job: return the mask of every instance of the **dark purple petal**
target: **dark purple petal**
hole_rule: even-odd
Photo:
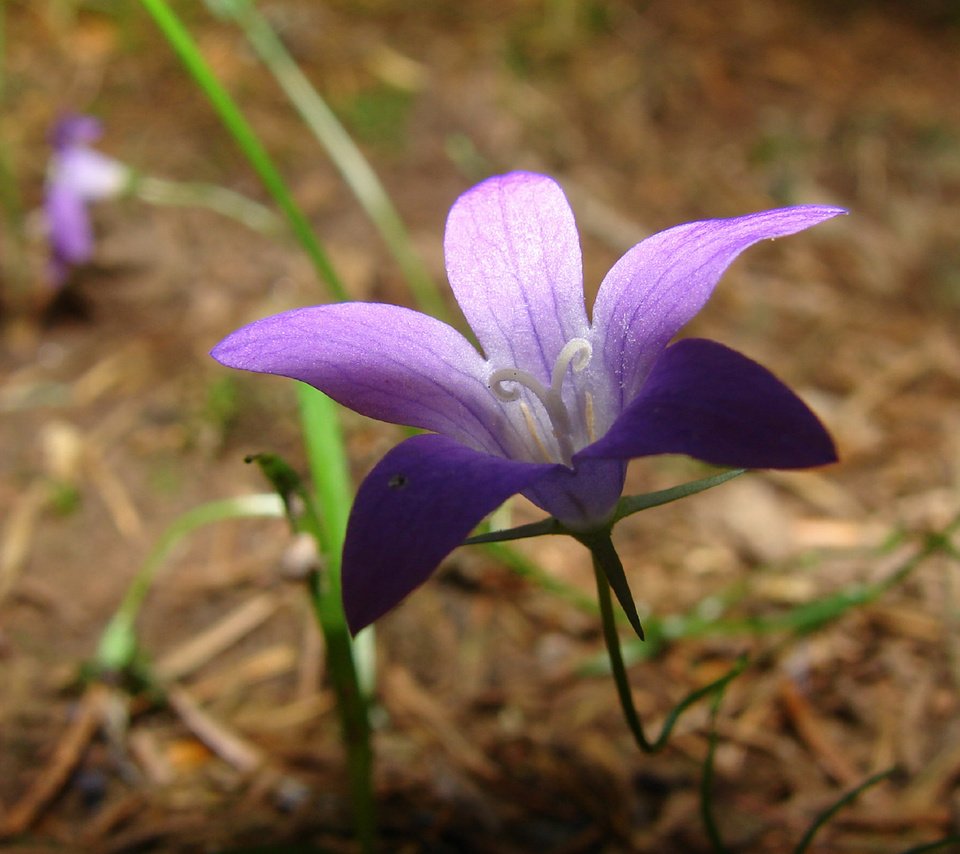
[[[86,145],[97,141],[102,135],[102,123],[94,116],[73,114],[62,117],[55,125],[50,135],[50,142],[53,147],[60,150],[77,145]]]
[[[213,349],[211,355],[226,366],[289,377],[312,385],[344,405],[372,418],[432,430],[506,456],[501,432],[508,429],[499,404],[486,386],[487,367],[479,353],[460,333],[435,318],[402,307],[372,303],[342,303],[293,310],[259,320],[232,333]]]
[[[590,370],[614,378],[620,394],[619,407],[628,403],[637,392],[653,362],[670,339],[702,308],[724,271],[742,251],[761,240],[793,234],[846,211],[840,208],[825,206],[800,206],[767,211],[729,219],[719,219],[683,224],[651,236],[627,252],[608,273],[600,288],[593,311],[594,355]]]
[[[601,457],[623,459],[665,453],[685,454],[720,466],[791,469],[817,466],[836,461],[837,455],[831,438],[810,408],[766,369],[746,357],[718,343],[701,339],[684,339],[666,349],[655,364],[643,388],[602,439],[580,452],[573,460]]]
[[[455,202],[447,221],[444,247],[449,280],[460,306],[494,368],[520,368],[548,383],[558,354],[570,338],[587,336],[588,327],[584,305],[581,254],[576,224],[563,191],[551,178],[530,173],[517,172],[488,179],[464,194]]]
[[[379,462],[361,484],[350,515],[343,554],[342,583],[343,599],[348,625],[354,633],[383,615],[428,578],[447,554],[461,543],[479,521],[505,500],[551,470],[555,466],[512,461],[483,454],[438,435],[418,435],[398,445]]]
[[[553,471],[547,473],[534,484],[523,492],[524,496],[572,529],[586,531],[602,526],[609,518],[621,495],[624,483],[626,464],[622,459],[580,459],[574,470],[560,465]]]

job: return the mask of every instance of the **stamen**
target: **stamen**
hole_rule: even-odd
[[[561,460],[565,465],[570,465],[573,455],[572,430],[569,414],[562,398],[562,387],[568,368],[572,367],[574,372],[579,372],[588,364],[592,356],[592,345],[585,338],[573,338],[565,344],[558,356],[552,371],[550,388],[546,388],[538,379],[529,372],[515,368],[502,368],[492,371],[488,379],[488,385],[495,396],[503,402],[517,401],[521,395],[521,387],[528,389],[542,404],[551,424],[553,434],[558,444]],[[529,408],[521,400],[521,411],[527,427],[538,448],[549,461],[550,456],[536,428],[536,423]],[[592,437],[593,427],[593,416],[592,403],[588,395],[586,404],[587,410],[588,430]]]
[[[585,400],[585,418],[588,438],[591,444],[596,442],[595,416],[593,400],[592,396],[589,392],[585,392],[584,396]]]
[[[524,401],[520,401],[519,407],[528,430],[533,439],[540,453],[543,462],[550,462],[551,460],[549,452],[542,440],[530,409]]]

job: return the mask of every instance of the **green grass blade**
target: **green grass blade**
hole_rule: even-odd
[[[129,587],[120,605],[101,636],[94,663],[97,669],[104,672],[119,672],[132,664],[136,650],[135,621],[159,569],[180,542],[199,528],[225,520],[252,518],[283,518],[284,508],[277,495],[270,493],[252,495],[214,501],[195,507],[178,517],[165,531],[149,554]]]
[[[700,807],[701,819],[708,837],[714,850],[715,854],[728,854],[729,850],[724,843],[713,811],[713,785],[715,773],[715,757],[718,740],[716,728],[716,720],[723,693],[723,688],[715,696],[711,704],[710,725],[708,736],[708,749],[700,782]]]
[[[361,850],[368,852],[376,848],[375,806],[372,785],[372,759],[366,701],[360,690],[352,641],[348,631],[340,597],[340,562],[347,517],[352,496],[337,411],[332,401],[310,387],[298,385],[301,416],[311,474],[318,496],[319,511],[315,535],[327,560],[326,572],[312,575],[311,598],[327,643],[327,663],[336,694],[347,752],[354,818]],[[163,0],[141,0],[210,102],[275,199],[321,277],[337,300],[347,300],[346,292],[328,258],[262,144],[228,93],[212,72],[192,37]]]
[[[323,516],[322,544],[325,553],[337,556],[336,579],[339,591],[339,556],[342,550],[349,510],[352,502],[352,486],[344,452],[343,440],[336,405],[330,398],[307,384],[296,383],[303,435],[306,448],[308,463]]]
[[[25,301],[28,288],[26,262],[26,241],[24,209],[16,177],[11,148],[4,139],[4,134],[0,132],[0,203],[5,223],[5,239],[0,239],[0,246],[6,257],[0,256],[0,284],[11,292],[0,296],[0,304],[7,303],[7,309]],[[6,6],[0,1],[0,111],[0,131],[2,127],[6,94],[7,55]]]
[[[918,845],[900,852],[900,854],[929,854],[929,852],[938,851],[951,846],[951,850],[958,850],[952,846],[960,846],[960,835],[953,835],[931,842]]]
[[[213,72],[201,53],[195,41],[165,0],[141,0],[142,5],[151,16],[187,69],[189,74],[207,97],[220,118],[257,173],[287,219],[294,234],[310,258],[318,274],[338,300],[347,299],[347,294],[326,253],[314,234],[309,222],[297,204],[266,150],[234,101]]]
[[[419,256],[414,249],[403,221],[371,166],[331,109],[293,59],[267,20],[250,0],[206,0],[209,7],[231,19],[240,27],[264,64],[270,71],[306,124],[324,148],[382,237],[404,275],[419,308],[435,317],[443,317],[448,313],[436,286]]]
[[[599,615],[600,611],[599,606],[595,600],[572,585],[566,584],[544,570],[534,561],[514,549],[499,542],[485,543],[486,551],[521,577],[531,582],[552,595],[591,615]]]
[[[740,584],[729,592],[720,596],[722,608],[709,615],[699,613],[698,608],[687,614],[647,620],[648,631],[656,642],[711,635],[754,635],[781,632],[803,634],[815,631],[840,618],[850,610],[873,602],[901,583],[929,558],[938,554],[950,555],[954,548],[950,539],[960,527],[960,515],[941,530],[927,534],[917,549],[884,578],[871,584],[854,584],[816,600],[794,606],[776,615],[737,618],[721,616],[730,606],[743,599],[748,591]],[[655,643],[652,647],[629,641],[624,646],[624,657],[628,664],[647,658],[660,647]]]
[[[809,847],[816,833],[836,814],[843,808],[851,803],[863,792],[890,776],[895,769],[891,768],[872,776],[840,798],[817,816],[794,850],[794,854],[804,854]]]
[[[373,654],[372,643],[354,644],[350,637],[342,606],[340,581],[341,553],[347,515],[341,509],[349,506],[350,486],[337,433],[323,426],[325,421],[338,426],[335,402],[308,386],[298,384],[304,427],[307,431],[307,445],[312,465],[327,473],[322,483],[318,503],[292,468],[277,456],[265,455],[255,458],[282,498],[293,530],[310,533],[321,545],[326,561],[321,570],[312,573],[309,579],[311,599],[327,648],[327,668],[336,697],[342,732],[346,745],[354,820],[362,852],[372,852],[376,847],[375,802],[371,784],[373,763],[368,710],[368,696],[362,689],[361,673],[372,670],[371,661],[357,661],[360,653]],[[300,499],[299,505],[291,500],[294,495]]]

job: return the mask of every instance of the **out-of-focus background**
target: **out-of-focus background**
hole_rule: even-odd
[[[729,689],[718,714],[714,800],[725,841],[739,851],[787,851],[819,811],[871,774],[896,765],[896,773],[837,816],[817,838],[817,852],[895,852],[956,830],[960,771],[959,562],[935,537],[960,511],[960,9],[955,2],[714,0],[710,2],[265,0],[258,5],[380,173],[430,270],[443,283],[442,224],[454,197],[488,173],[521,168],[550,172],[567,188],[582,232],[588,295],[627,246],[675,223],[796,203],[843,204],[852,215],[746,253],[687,332],[719,339],[767,365],[805,396],[838,439],[841,464],[813,473],[752,475],[695,498],[633,517],[617,531],[632,587],[660,637],[630,670],[639,710],[655,731],[672,704],[749,652],[752,665]],[[92,703],[75,677],[132,577],[169,522],[198,503],[267,488],[244,454],[274,450],[303,465],[290,383],[227,372],[206,356],[211,345],[244,321],[327,298],[292,239],[266,237],[211,212],[113,200],[95,207],[96,255],[55,298],[48,288],[40,208],[50,127],[63,112],[93,112],[106,126],[100,149],[156,177],[216,183],[266,202],[262,187],[137,2],[5,0],[0,118],[5,199],[19,196],[25,219],[17,240],[7,204],[2,240],[5,300],[0,359],[0,825],[35,795],[31,819],[8,850],[188,851],[298,842],[351,851],[343,759],[332,698],[321,677],[323,652],[303,590],[290,576],[290,540],[282,522],[223,523],[188,539],[165,567],[140,619],[142,647],[176,688],[172,704],[148,707],[100,698],[95,707],[129,712],[79,728]],[[707,703],[688,712],[664,753],[648,758],[633,747],[602,660],[598,618],[522,579],[481,550],[460,549],[430,582],[378,625],[377,789],[387,851],[695,852],[707,849],[697,794],[710,729]],[[355,299],[410,303],[401,274],[349,191],[235,28],[193,1],[174,4],[276,158]],[[573,541],[536,540],[521,548],[552,576],[592,595],[588,557]],[[399,438],[395,429],[347,415],[352,468],[358,478]],[[705,473],[689,460],[663,458],[633,464],[630,490],[658,489]],[[241,759],[196,737],[198,709],[222,739],[239,738]],[[865,605],[843,606],[902,569],[903,579]],[[514,502],[515,523],[537,518],[531,507]],[[827,598],[828,621],[802,606]],[[229,644],[210,641],[209,629],[225,629]]]

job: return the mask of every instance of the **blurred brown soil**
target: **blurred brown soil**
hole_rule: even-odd
[[[441,226],[454,197],[488,171],[530,167],[556,175],[569,190],[583,235],[587,282],[593,289],[620,252],[645,234],[681,221],[801,202],[842,203],[852,216],[747,253],[689,331],[723,340],[774,369],[810,401],[836,436],[843,462],[818,473],[752,475],[710,493],[632,518],[617,534],[637,599],[669,629],[691,613],[709,620],[726,592],[743,594],[728,616],[761,619],[886,576],[907,564],[960,510],[960,111],[960,27],[953,2],[881,2],[533,3],[263,0],[262,4],[299,61],[348,122],[395,199],[429,267],[442,282]],[[266,490],[244,454],[273,450],[303,465],[289,382],[227,374],[205,355],[222,334],[265,313],[325,299],[307,262],[290,241],[265,238],[208,211],[152,207],[130,199],[96,208],[97,258],[52,305],[4,316],[0,436],[0,821],[7,851],[205,851],[300,844],[351,852],[343,751],[305,591],[282,570],[291,542],[281,522],[227,522],[192,536],[165,567],[139,621],[142,647],[172,689],[161,706],[76,677],[132,577],[169,522],[200,502]],[[483,551],[466,549],[378,627],[377,790],[386,851],[693,852],[710,850],[699,816],[698,786],[709,737],[709,705],[692,708],[661,755],[640,755],[622,722],[609,676],[588,669],[603,649],[596,618],[522,580]],[[959,830],[958,560],[931,553],[891,592],[808,633],[741,631],[670,639],[631,669],[637,706],[655,732],[672,704],[749,653],[751,666],[728,690],[719,712],[714,801],[720,828],[732,851],[789,851],[816,814],[869,775],[895,765],[896,773],[832,819],[810,850],[822,852],[894,852]],[[47,129],[61,110],[92,110],[106,121],[105,150],[157,177],[218,183],[262,200],[264,192],[137,3],[7,2],[2,144],[29,212],[40,204]],[[237,34],[195,4],[181,3],[203,48],[269,145],[356,298],[410,302],[396,267],[331,166]],[[555,576],[592,595],[586,555],[572,542],[532,541],[522,550]],[[346,416],[351,462],[359,478],[398,437],[391,428]],[[643,492],[702,474],[690,461],[661,459],[634,464],[630,489]],[[28,214],[24,283],[43,302],[44,249],[36,213]],[[15,257],[12,230],[4,228],[3,258]],[[536,517],[517,501],[514,521]]]

